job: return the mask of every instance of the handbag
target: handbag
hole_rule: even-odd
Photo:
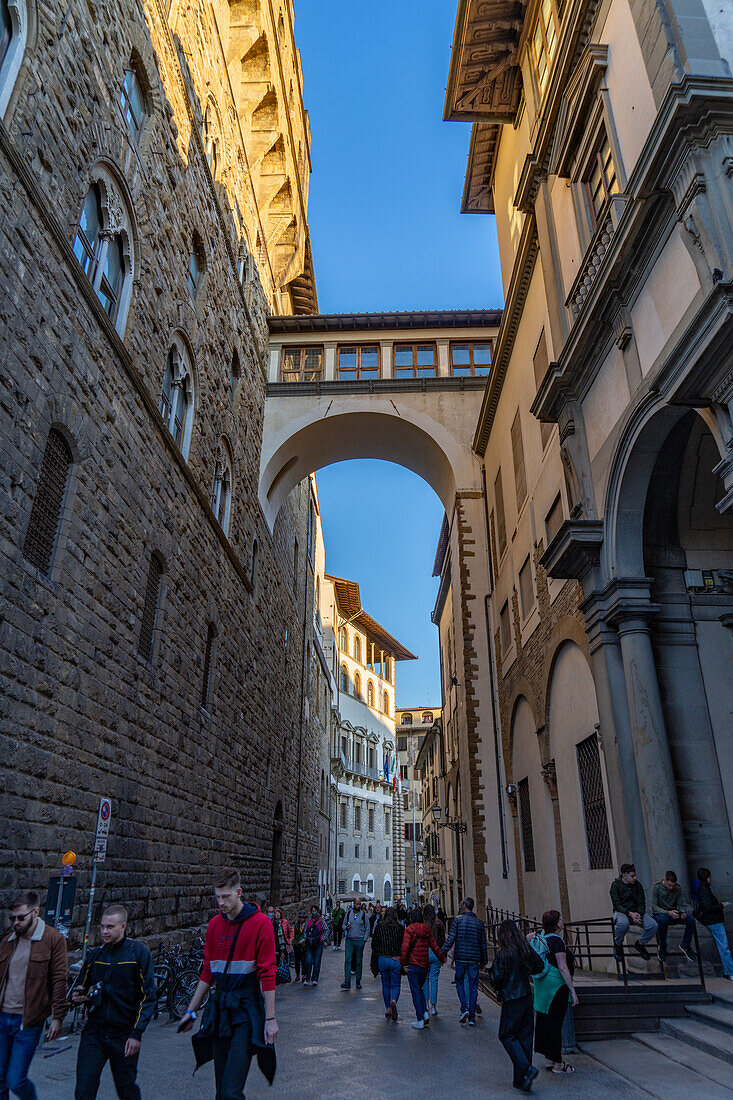
[[[210,1033],[201,1034],[201,1029],[191,1036],[191,1040],[195,1058],[196,1066],[194,1071],[213,1059],[213,1040]],[[242,927],[243,921],[239,921],[222,976],[226,976],[231,964],[238,937]]]
[[[287,955],[283,953],[277,965],[276,976],[276,984],[284,984],[291,981],[290,968]]]

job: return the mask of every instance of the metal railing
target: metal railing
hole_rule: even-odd
[[[616,969],[616,978],[628,993],[630,977],[627,966],[625,950],[621,950],[618,958],[614,951],[614,921],[611,917],[590,920],[566,922],[561,935],[573,953],[576,971],[612,973],[608,968],[609,961],[613,959]],[[525,936],[542,929],[541,921],[503,909],[487,909],[487,926],[488,944],[495,954],[498,948],[498,929],[503,920],[509,919],[514,921]],[[693,933],[700,990],[706,992],[705,978],[696,924]],[[659,962],[659,974],[631,974],[631,982],[667,980],[664,963]],[[668,947],[666,957],[683,957],[682,952]],[[651,946],[650,955],[659,957],[657,944]]]

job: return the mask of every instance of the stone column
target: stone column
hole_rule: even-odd
[[[686,868],[685,853],[677,794],[666,730],[648,621],[647,617],[654,609],[651,604],[618,610],[615,616],[620,642],[636,759],[636,767],[644,817],[652,880],[662,875],[667,868]]]
[[[555,760],[551,759],[541,766],[542,776],[550,796],[554,831],[561,909],[566,920],[572,920],[570,907],[560,809]]]
[[[380,342],[381,377],[384,379],[391,379],[393,376],[393,342],[390,340]]]
[[[449,351],[449,346],[450,340],[437,340],[437,375],[440,377],[449,377],[451,373]]]
[[[324,381],[332,381],[336,380],[336,356],[337,344],[334,342],[328,342],[324,344]]]

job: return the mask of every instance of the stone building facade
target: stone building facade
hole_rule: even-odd
[[[313,617],[314,586],[305,562],[311,498],[307,483],[289,495],[272,527],[264,522],[256,493],[266,384],[267,312],[316,308],[306,217],[309,140],[290,5],[71,4],[38,6],[31,0],[1,0],[11,35],[0,62],[0,181],[3,215],[0,231],[0,469],[2,588],[2,892],[42,885],[68,847],[78,852],[79,904],[86,904],[98,796],[112,797],[113,814],[106,862],[100,866],[98,902],[125,901],[137,935],[197,925],[210,913],[211,867],[232,862],[242,870],[246,894],[286,902],[318,896],[318,817],[302,811],[319,798],[320,753],[305,751],[303,625]]]
[[[423,894],[425,844],[423,834],[423,786],[416,767],[416,762],[427,732],[440,717],[440,708],[422,707],[396,709],[395,720],[397,747],[397,762],[401,778],[404,837],[405,880],[402,892],[407,904],[414,902]]]
[[[473,445],[484,466],[490,595],[486,609],[500,746],[490,785],[498,805],[505,874],[489,876],[490,903],[536,915],[551,906],[578,920],[608,915],[608,885],[620,861],[632,859],[645,886],[673,867],[684,881],[708,865],[724,898],[733,891],[732,780],[727,747],[733,727],[731,567],[733,563],[732,473],[733,221],[730,174],[733,122],[733,15],[701,0],[587,0],[532,2],[505,21],[505,4],[459,6],[446,103],[446,118],[474,122],[462,209],[496,214],[506,305]]]

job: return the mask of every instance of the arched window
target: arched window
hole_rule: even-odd
[[[391,662],[389,657],[385,656],[384,659],[384,678],[389,682],[391,682]]]
[[[422,724],[433,724],[433,714],[430,712],[424,712],[422,715]]]
[[[343,653],[348,654],[349,649],[348,642],[348,632],[345,627],[342,627],[339,632],[339,648]]]
[[[369,874],[367,878],[366,885],[366,889],[367,895],[374,896],[374,878],[372,874]]]
[[[37,486],[23,548],[23,556],[45,575],[50,572],[54,550],[60,526],[73,458],[69,445],[60,431],[51,428],[45,447]]]
[[[239,393],[241,381],[241,370],[238,352],[234,350],[232,356],[230,371],[229,388],[229,400],[233,407],[236,403]]]
[[[370,679],[367,685],[367,702],[369,706],[374,707],[375,703],[374,687],[373,683]]]
[[[86,195],[73,244],[73,251],[89,280],[105,311],[114,324],[117,332],[122,336],[131,298],[133,273],[132,226],[126,206],[112,177],[100,164],[94,171],[95,177]]]
[[[232,481],[231,462],[228,455],[224,454],[216,462],[211,504],[212,510],[223,532],[228,535],[231,504],[231,491]]]
[[[390,714],[390,703],[389,694],[385,691],[383,694],[383,712],[386,716]]]
[[[349,677],[347,668],[346,664],[342,664],[341,669],[341,683],[340,690],[343,692],[349,692]]]
[[[413,715],[408,713],[403,713],[401,720],[401,725],[405,726],[412,725],[413,721]]]
[[[5,114],[22,61],[27,42],[28,32],[29,11],[25,0],[0,0],[0,118]]]
[[[217,632],[214,623],[209,623],[207,629],[207,634],[205,647],[201,699],[201,707],[205,709],[210,701],[211,693],[211,678],[213,659],[213,651]]]
[[[196,303],[201,288],[205,267],[205,262],[203,248],[196,235],[193,240],[188,262],[187,279],[188,289],[192,300]]]
[[[361,662],[361,657],[362,653],[361,648],[361,639],[359,635],[355,634],[354,638],[354,642],[353,651],[354,659]]]
[[[164,570],[162,559],[157,553],[153,553],[150,562],[144,598],[142,622],[139,639],[138,652],[144,660],[149,661],[153,655],[153,643],[160,596],[161,580]]]
[[[168,353],[159,407],[160,413],[184,458],[187,458],[191,440],[194,404],[193,372],[187,350],[182,340],[177,336]]]
[[[354,875],[352,882],[352,891],[358,893],[361,891],[361,881],[359,875]]]
[[[145,106],[145,99],[143,78],[139,66],[134,57],[131,57],[127,68],[124,74],[120,98],[120,104],[133,140],[137,145],[144,125],[146,113]]]
[[[257,594],[258,572],[258,563],[259,549],[257,539],[254,539],[252,547],[251,568],[250,577],[253,593],[255,596]]]
[[[362,699],[362,690],[361,677],[359,673],[360,672],[356,672],[354,678],[354,694],[357,699]]]
[[[383,895],[384,903],[387,904],[391,903],[392,899],[392,885],[390,879],[387,877],[385,877],[383,885]]]

